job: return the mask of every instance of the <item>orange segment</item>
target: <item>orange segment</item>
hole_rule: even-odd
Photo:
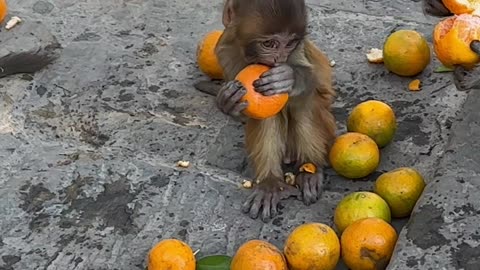
[[[474,13],[480,15],[480,0],[442,0],[443,4],[453,13],[459,15],[457,14]]]

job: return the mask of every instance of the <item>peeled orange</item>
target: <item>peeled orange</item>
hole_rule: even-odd
[[[450,17],[440,22],[435,26],[433,36],[434,51],[440,62],[447,67],[451,68],[455,65],[461,65],[466,68],[470,68],[480,61],[480,56],[470,49],[470,43],[474,40],[480,40],[480,17],[468,14],[462,14]]]
[[[238,73],[235,79],[241,82],[244,87],[246,88],[247,92],[242,99],[242,101],[248,101],[248,107],[242,112],[250,118],[259,119],[263,119],[271,117],[280,112],[286,104],[289,98],[288,93],[269,96],[265,96],[255,91],[253,84],[253,82],[259,78],[262,74],[270,69],[268,66],[257,64],[253,64],[246,67]]]
[[[443,3],[450,11],[451,12],[458,15],[459,14],[469,13],[472,14],[480,15],[480,0],[442,0]]]
[[[224,31],[219,30],[215,30],[208,33],[202,38],[198,44],[196,53],[197,61],[199,68],[202,72],[208,76],[213,79],[223,79],[223,70],[221,66],[215,53],[215,48],[223,32]]]

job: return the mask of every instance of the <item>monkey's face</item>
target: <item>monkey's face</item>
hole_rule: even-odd
[[[252,64],[256,63],[265,65],[272,66],[277,63],[285,63],[292,52],[294,51],[301,39],[294,34],[286,33],[280,33],[282,34],[269,35],[253,40],[245,46],[244,53],[247,63]]]

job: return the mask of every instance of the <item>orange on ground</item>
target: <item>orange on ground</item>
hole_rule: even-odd
[[[197,46],[196,56],[198,65],[200,70],[206,75],[213,79],[223,79],[223,71],[221,66],[215,53],[215,47],[223,32],[224,31],[219,30],[215,30],[208,33],[201,39]]]
[[[364,134],[368,136],[374,140],[381,149],[392,141],[397,128],[396,118],[393,110],[390,106],[383,102],[375,100],[370,100],[361,103],[354,107],[347,120],[347,130],[350,132],[356,132]]]
[[[386,269],[393,253],[398,236],[394,228],[389,224],[383,220],[378,218],[367,218],[356,221],[346,228],[341,237],[341,249],[342,258],[347,267],[352,270],[381,270]]]
[[[329,153],[329,160],[332,167],[338,174],[348,178],[355,179],[364,177],[375,171],[379,164],[380,160],[380,152],[378,146],[375,141],[366,135],[356,132],[348,132],[336,138],[336,139]]]
[[[453,16],[448,18],[438,23],[434,29],[433,38],[434,52],[441,63],[448,68],[453,68],[454,65],[461,65],[466,68],[470,68],[480,61],[480,57],[475,52],[471,50],[470,45],[471,41],[476,40],[480,40],[480,17],[467,14],[461,14],[463,15]]]
[[[246,67],[238,73],[235,79],[241,82],[244,87],[246,88],[247,92],[242,99],[242,101],[248,101],[248,107],[242,112],[250,118],[259,119],[263,119],[271,117],[280,112],[286,104],[289,97],[287,93],[270,96],[265,96],[255,91],[253,84],[253,82],[259,78],[262,74],[270,69],[268,66],[257,64],[253,64]]]
[[[369,217],[377,217],[391,223],[391,214],[390,209],[386,201],[382,197],[372,192],[360,191],[351,193],[344,197],[337,205],[334,214],[334,223],[339,232],[342,233],[349,225],[358,220]]]
[[[391,210],[392,216],[396,218],[400,218],[409,216],[423,191],[425,186],[424,180],[421,174],[415,169],[406,167],[401,167],[382,174],[377,179],[374,186],[374,192],[381,196],[388,204]]]
[[[443,0],[442,2],[449,11],[457,15],[467,13],[478,15],[480,15],[480,0]]]
[[[383,59],[386,69],[400,76],[413,76],[422,72],[430,62],[431,53],[430,48],[425,38],[419,33],[413,30],[398,30],[390,35],[386,40],[383,47]]]
[[[6,0],[0,0],[0,23],[4,20],[8,13],[8,9],[7,5]]]
[[[153,247],[150,251],[148,257],[148,270],[195,270],[196,266],[196,261],[193,253],[191,248],[185,243],[179,240],[175,239],[165,239],[160,242]]]
[[[299,226],[293,230],[285,242],[284,251],[288,264],[289,270],[303,270],[316,269],[331,270],[335,269],[340,257],[340,242],[334,230],[327,225],[320,223],[308,223]]]
[[[250,240],[239,247],[239,248],[233,258],[230,266],[230,270],[263,270],[267,269],[272,270],[288,270],[286,260],[284,256],[280,250],[273,245],[267,242],[259,240]]]

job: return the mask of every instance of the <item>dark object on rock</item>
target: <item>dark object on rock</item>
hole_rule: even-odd
[[[0,44],[2,45],[0,49],[0,78],[5,77],[9,75],[21,73],[33,73],[40,70],[55,60],[59,53],[61,47],[57,40],[47,29],[44,25],[39,22],[32,22],[27,19],[12,29],[8,31],[4,29],[0,29]]]

